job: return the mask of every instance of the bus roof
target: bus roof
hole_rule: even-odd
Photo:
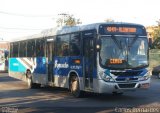
[[[69,26],[57,27],[49,29],[44,30],[38,34],[33,35],[29,36],[21,37],[17,39],[16,40],[17,41],[21,41],[30,39],[43,38],[49,37],[62,34],[72,33],[74,32],[87,30],[98,29],[99,26],[103,24],[104,25],[108,25],[106,24],[111,25],[113,24],[118,25],[134,25],[144,27],[143,25],[139,24],[132,23],[120,22],[105,22],[101,23],[95,23],[86,25],[78,26]],[[11,42],[15,42],[15,40],[14,38],[14,41],[9,41]]]

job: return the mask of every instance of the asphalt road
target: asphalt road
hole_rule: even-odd
[[[126,92],[122,95],[121,96],[117,96],[110,94],[99,95],[97,94],[87,94],[86,97],[80,98],[75,98],[69,93],[67,89],[55,88],[49,88],[31,89],[27,89],[27,85],[25,82],[9,77],[8,74],[1,73],[0,76],[0,112],[8,113],[12,112],[17,113],[21,113],[25,112],[30,113],[41,113],[39,112],[45,113],[43,112],[50,113],[103,113],[110,112],[108,113],[117,112],[139,112],[147,112],[144,110],[148,110],[148,112],[160,112],[160,79],[155,78],[157,77],[152,77],[151,82],[151,87],[147,90],[140,90],[133,92]]]

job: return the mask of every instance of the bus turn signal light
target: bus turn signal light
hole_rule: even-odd
[[[76,64],[80,64],[81,63],[80,59],[75,59],[74,62]]]

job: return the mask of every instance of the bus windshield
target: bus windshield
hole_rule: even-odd
[[[126,69],[126,68],[130,69],[143,67],[148,66],[148,41],[146,37],[126,36],[128,35],[113,36],[113,35],[111,36],[104,36],[100,37],[101,43],[100,58],[100,62],[101,66],[108,68],[121,69]]]

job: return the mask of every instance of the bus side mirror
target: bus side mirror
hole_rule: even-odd
[[[96,43],[96,50],[99,52],[101,48],[101,40],[99,38]]]

